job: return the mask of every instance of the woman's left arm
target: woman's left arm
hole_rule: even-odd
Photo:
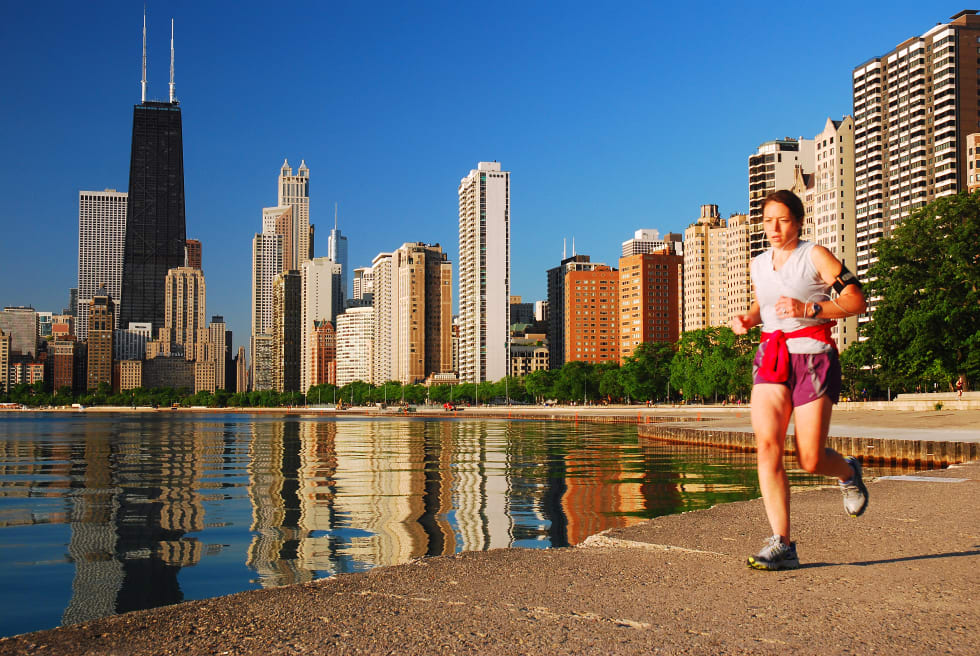
[[[862,314],[866,311],[866,301],[863,292],[858,284],[849,284],[839,292],[839,296],[835,299],[824,302],[820,301],[821,308],[820,317],[833,319]],[[829,250],[822,246],[816,245],[812,251],[812,260],[820,276],[828,286],[832,286],[843,271],[843,265]],[[806,303],[803,316],[808,317],[812,315],[813,310],[812,303]]]

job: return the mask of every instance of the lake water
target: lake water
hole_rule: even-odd
[[[512,546],[542,548],[573,545],[606,528],[626,526],[650,518],[758,496],[753,455],[666,445],[637,438],[635,425],[456,419],[336,419],[238,414],[91,414],[8,414],[0,417],[0,635],[10,635],[131,611],[258,588],[278,586],[404,562],[424,556]],[[826,484],[826,479],[792,473],[793,485]],[[760,536],[766,532],[765,517],[759,516]]]

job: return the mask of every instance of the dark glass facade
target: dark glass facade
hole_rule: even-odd
[[[165,324],[165,280],[168,269],[184,266],[186,236],[181,113],[178,103],[145,102],[134,107],[132,144],[120,314],[120,326],[125,327],[131,322],[152,322],[154,333]]]

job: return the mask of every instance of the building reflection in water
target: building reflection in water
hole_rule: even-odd
[[[146,417],[135,415],[73,418],[63,426],[25,423],[27,432],[0,442],[0,529],[44,523],[68,525],[67,559],[74,565],[67,605],[57,607],[64,623],[81,622],[120,612],[177,603],[185,598],[178,575],[185,576],[196,598],[301,582],[335,574],[406,562],[418,557],[513,546],[571,546],[598,532],[664,514],[706,507],[756,494],[753,456],[637,441],[634,428],[542,422],[453,420],[276,418],[244,415],[179,417],[161,413]],[[812,483],[795,473],[794,484]]]
[[[124,420],[110,428],[102,423],[85,423],[79,440],[72,442],[70,490],[66,497],[71,532],[67,555],[75,565],[72,594],[61,621],[66,624],[86,621],[117,613],[172,604],[183,600],[177,576],[181,568],[198,562],[202,555],[202,543],[184,535],[204,529],[204,512],[198,490],[208,456],[221,458],[220,438],[187,422],[175,421],[145,426],[140,419]]]

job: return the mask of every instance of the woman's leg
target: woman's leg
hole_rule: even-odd
[[[825,447],[833,405],[829,397],[823,396],[795,409],[795,429],[798,460],[802,469],[810,473],[836,477],[842,481],[850,480],[854,473],[851,467],[840,454],[833,450]]]
[[[789,491],[788,480],[783,461],[786,431],[792,410],[789,388],[779,384],[758,384],[753,387],[751,401],[752,426],[756,436],[759,481],[768,518],[774,535],[779,535],[785,544],[790,544]]]

